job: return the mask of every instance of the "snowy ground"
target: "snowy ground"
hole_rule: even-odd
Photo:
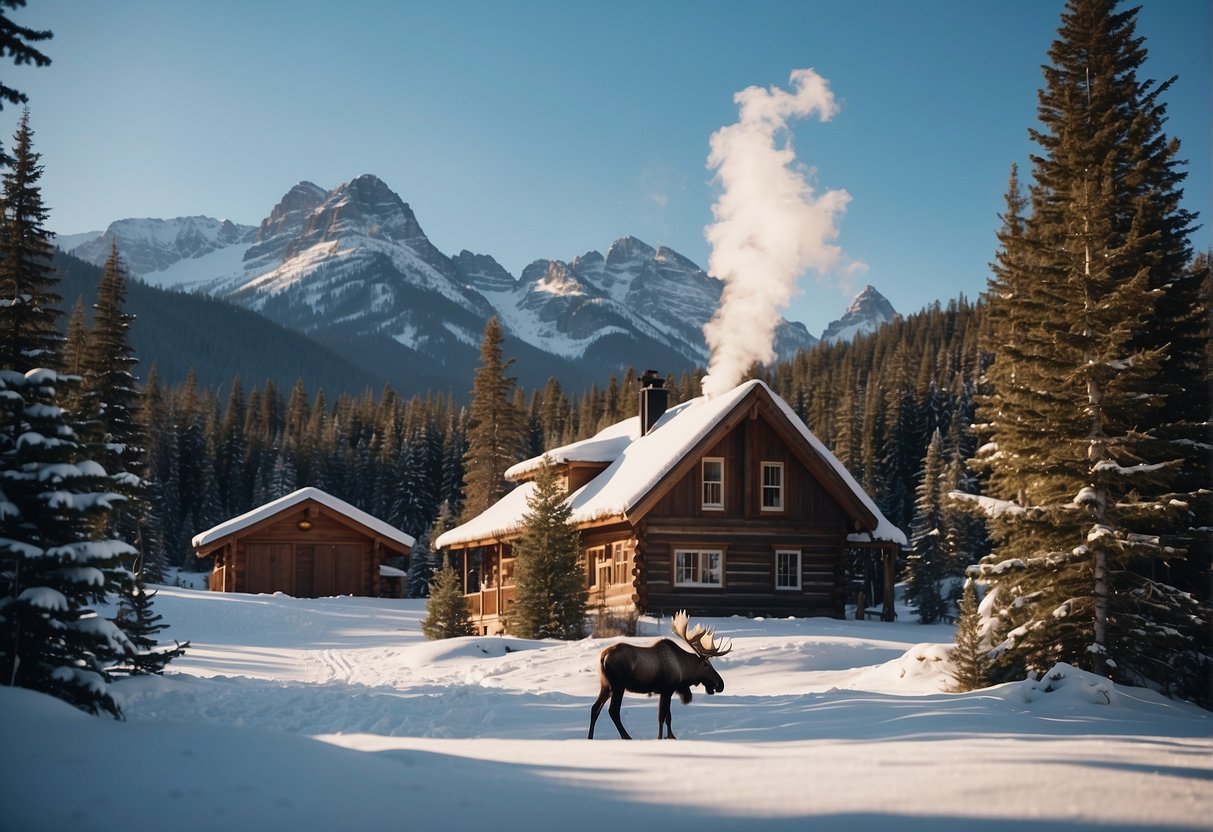
[[[609,641],[532,642],[496,637],[427,642],[420,636],[423,602],[349,598],[309,599],[215,593],[166,586],[155,601],[173,636],[194,644],[165,677],[117,683],[127,722],[91,717],[55,700],[26,691],[0,687],[0,828],[7,830],[347,830],[380,829],[612,830],[669,825],[697,830],[968,830],[1209,829],[1213,814],[1213,714],[1136,689],[1117,687],[1070,668],[1050,684],[1020,682],[969,694],[946,694],[946,650],[952,627],[827,620],[709,620],[736,648],[716,663],[727,689],[672,708],[677,742],[656,742],[656,700],[629,694],[622,718],[638,742],[621,742],[604,710],[593,742],[585,741],[590,705],[597,691],[596,654]],[[668,629],[668,621],[646,620],[641,644]]]

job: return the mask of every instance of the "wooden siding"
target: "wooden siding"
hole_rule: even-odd
[[[843,538],[839,530],[817,528],[747,530],[743,535],[726,523],[694,526],[649,524],[642,556],[645,579],[645,610],[657,614],[670,614],[684,608],[703,615],[841,616],[843,611],[841,552]],[[679,550],[720,550],[723,554],[721,586],[678,586],[675,580],[675,552]],[[790,551],[801,552],[800,589],[776,589],[776,551]]]
[[[722,439],[704,452],[701,458],[719,458],[724,460],[724,510],[703,508],[701,467],[697,462],[657,503],[647,516],[651,519],[689,519],[708,521],[723,519],[768,524],[787,522],[843,529],[848,521],[844,511],[812,474],[790,450],[775,431],[763,419],[746,419]],[[782,463],[784,472],[783,511],[762,511],[761,473],[763,461]]]
[[[847,515],[761,414],[743,419],[719,441],[704,450],[701,457],[724,459],[724,510],[705,509],[702,504],[701,466],[697,463],[666,492],[645,518],[638,570],[644,575],[639,594],[644,611],[666,615],[683,608],[705,615],[749,615],[843,616],[843,580],[841,558],[847,531]],[[674,576],[676,549],[723,551],[722,586],[677,586]],[[778,511],[762,511],[762,465],[765,461],[783,465],[783,509]],[[801,553],[800,589],[776,589],[776,553],[780,549]]]
[[[337,595],[379,596],[388,594],[386,582],[379,574],[379,563],[389,553],[375,537],[361,532],[342,517],[333,516],[323,507],[311,503],[294,507],[250,530],[245,535],[235,534],[214,552],[215,564],[210,583],[212,590],[257,593],[285,592],[295,597],[321,597]],[[299,521],[306,517],[312,526],[306,532],[298,528]]]

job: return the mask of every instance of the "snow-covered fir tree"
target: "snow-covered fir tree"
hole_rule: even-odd
[[[948,614],[950,607],[947,590],[943,583],[950,573],[952,557],[946,548],[949,542],[945,527],[941,493],[944,473],[942,451],[943,444],[940,432],[936,429],[933,433],[923,465],[923,472],[917,494],[916,508],[911,537],[911,552],[907,561],[907,599],[916,607],[921,623],[928,624],[935,623]]]
[[[1162,134],[1158,95],[1166,88],[1137,76],[1147,54],[1134,28],[1137,9],[1117,11],[1112,0],[1070,0],[1050,53],[1040,100],[1032,183],[1025,203],[1012,179],[997,268],[989,290],[991,352],[996,353],[980,412],[990,441],[983,447],[991,495],[1015,504],[993,524],[997,546],[981,565],[981,576],[996,593],[1001,672],[1044,671],[1060,660],[1125,681],[1196,697],[1204,687],[1200,667],[1207,662],[1208,619],[1191,595],[1159,579],[1158,563],[1184,557],[1183,540],[1168,530],[1191,525],[1193,497],[1173,490],[1185,458],[1160,430],[1169,392],[1160,383],[1170,357],[1167,337],[1140,338],[1142,330],[1170,325],[1156,316],[1170,259],[1154,251],[1162,241],[1183,248],[1193,217],[1178,209],[1179,145]]]
[[[95,611],[110,595],[118,593],[129,574],[121,561],[136,554],[132,546],[118,539],[98,537],[95,530],[106,526],[98,520],[126,499],[116,491],[120,485],[86,454],[82,444],[76,441],[65,412],[56,405],[56,390],[64,379],[52,369],[33,369],[24,374],[0,369],[0,559],[0,682],[50,693],[83,709],[120,715],[120,710],[107,689],[109,667],[135,651],[133,645],[116,625]]]
[[[74,380],[50,368],[60,363],[60,339],[54,328],[59,311],[39,181],[42,171],[25,112],[15,138],[13,166],[5,175],[0,214],[0,683],[45,691],[90,712],[122,713],[108,690],[108,668],[135,649],[120,629],[95,611],[129,574],[120,562],[136,552],[129,544],[97,533],[109,526],[101,519],[124,501],[120,481],[89,456],[73,430],[71,416],[57,403],[61,390]]]
[[[407,573],[406,596],[412,598],[423,598],[428,596],[430,583],[433,579],[435,566],[430,547],[431,531],[416,537],[410,555],[409,568]]]

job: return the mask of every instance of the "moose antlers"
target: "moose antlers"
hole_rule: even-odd
[[[721,645],[716,645],[714,641],[715,628],[707,628],[700,624],[696,624],[688,634],[687,628],[690,618],[684,609],[674,616],[672,622],[672,631],[691,647],[696,654],[704,658],[710,658],[722,656],[732,651],[732,642],[722,641]]]

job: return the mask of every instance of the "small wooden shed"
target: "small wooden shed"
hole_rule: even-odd
[[[409,535],[339,499],[316,488],[305,487],[194,536],[192,543],[198,558],[214,557],[214,563],[208,586],[213,591],[260,593],[282,592],[297,597],[322,597],[336,595],[385,596],[394,594],[388,588],[398,582],[399,571],[384,564],[389,557],[410,554],[414,539]]]

